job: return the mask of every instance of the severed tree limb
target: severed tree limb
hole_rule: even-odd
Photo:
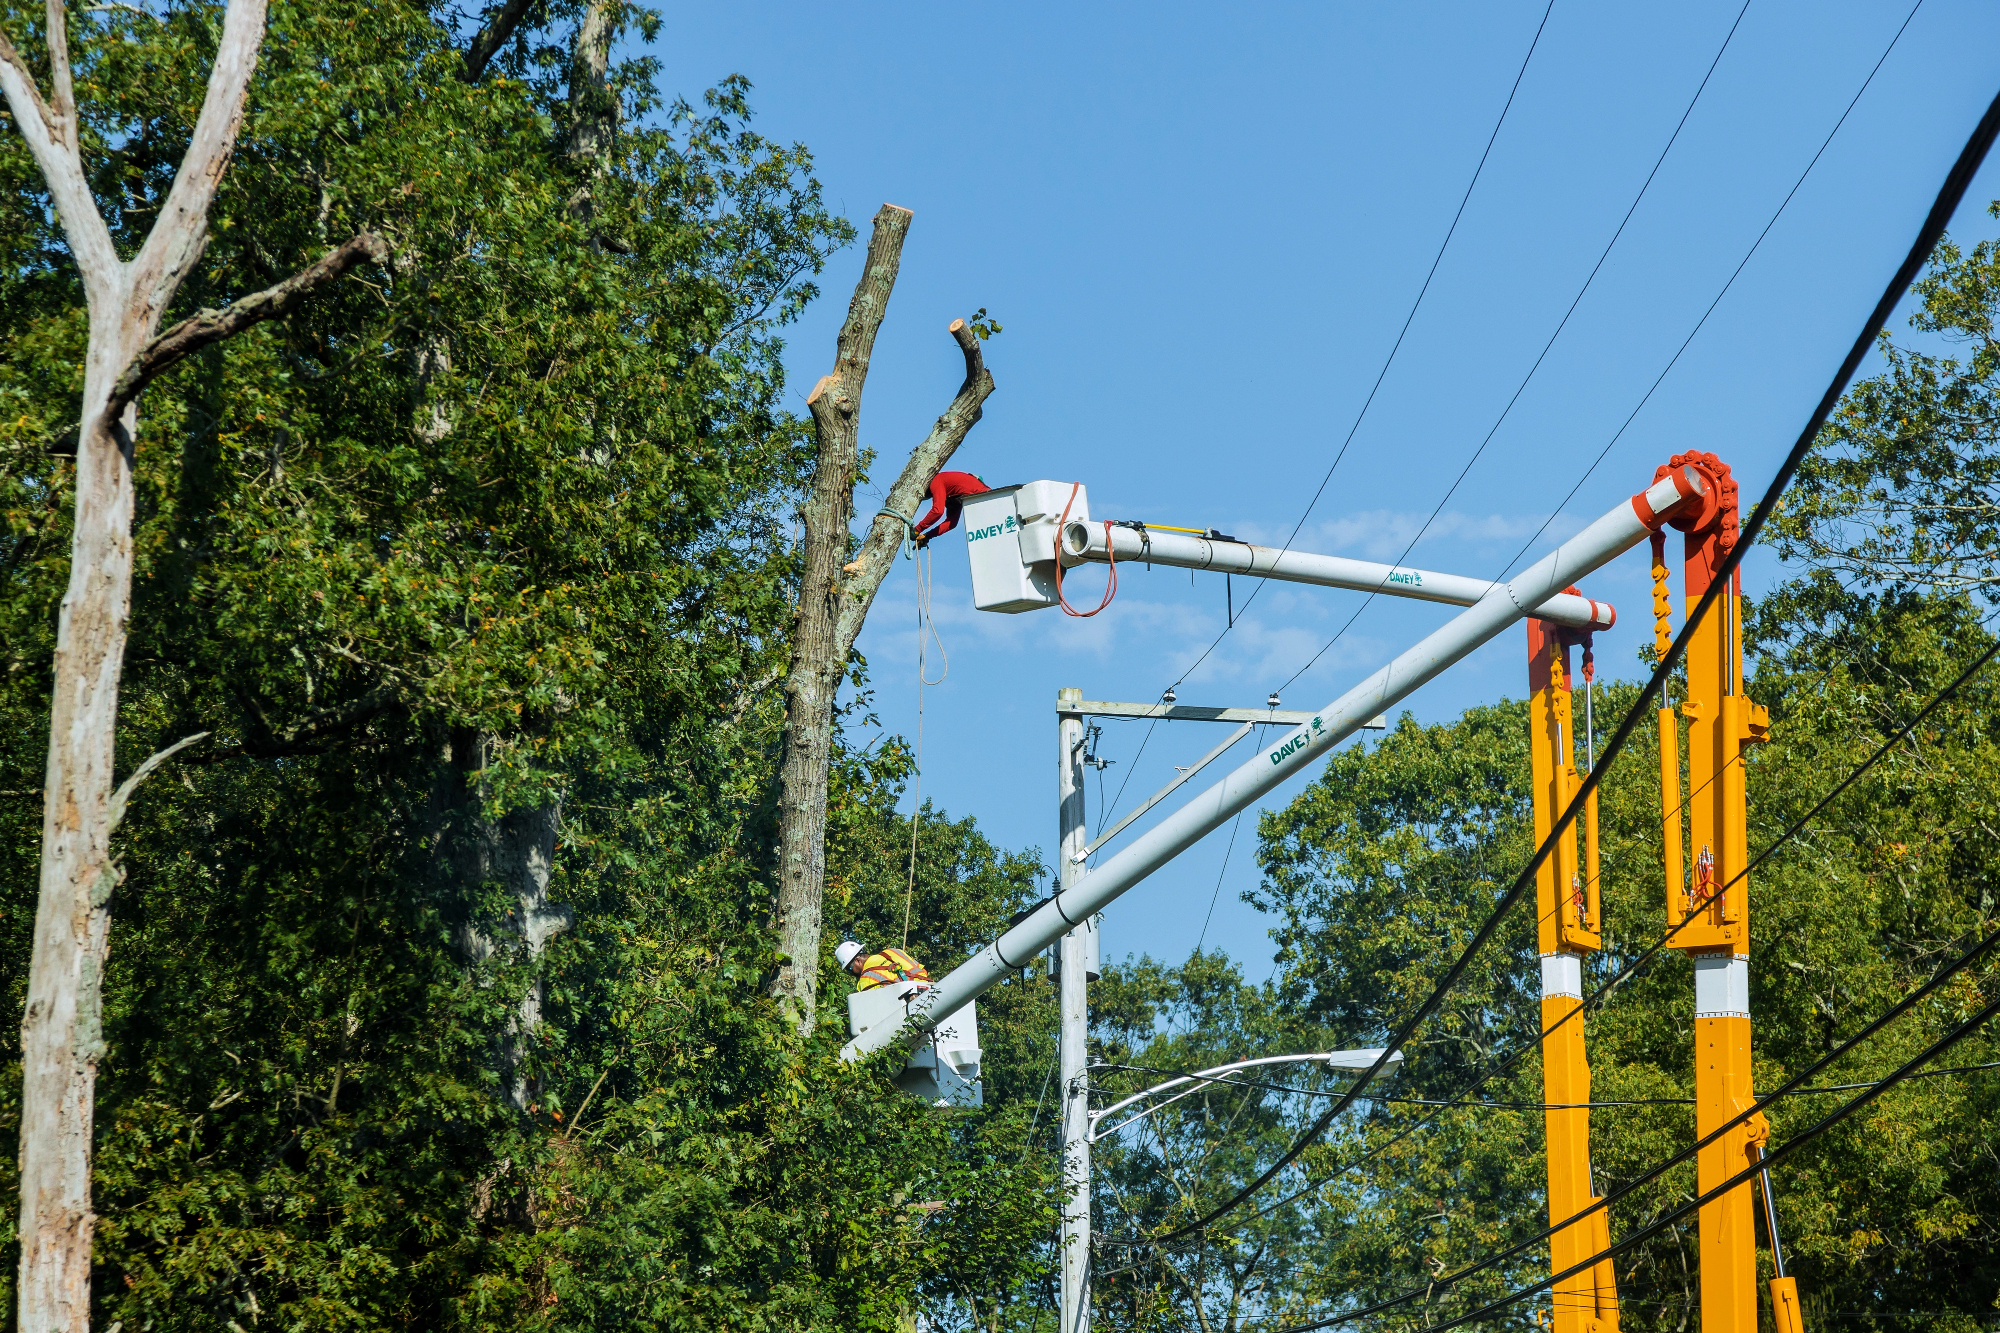
[[[362,232],[327,254],[321,260],[280,283],[235,302],[221,311],[203,309],[156,337],[140,351],[114,385],[106,414],[115,418],[153,380],[183,358],[204,347],[233,336],[258,323],[284,315],[301,304],[312,293],[365,262],[382,262],[390,255],[387,243],[373,233]]]
[[[130,797],[139,785],[176,753],[209,737],[213,733],[204,731],[185,737],[148,757],[119,787],[113,795],[110,805],[110,824],[114,829],[122,820]]]
[[[979,340],[962,319],[952,321],[948,331],[960,347],[965,363],[965,378],[950,405],[938,419],[925,439],[912,451],[899,477],[888,491],[883,510],[915,516],[931,482],[982,417],[984,400],[996,389],[993,378],[984,365]],[[836,638],[843,658],[850,652],[878,590],[908,533],[902,520],[885,512],[876,514],[858,555],[845,569],[850,572],[836,627]]]
[[[490,61],[514,34],[535,0],[506,0],[498,12],[491,17],[475,36],[464,55],[463,81],[475,84],[482,78]]]
[[[834,698],[866,616],[908,530],[902,521],[884,513],[874,516],[856,560],[843,566],[849,542],[858,459],[858,425],[861,395],[875,341],[897,273],[911,213],[886,204],[876,216],[866,265],[839,337],[835,365],[808,397],[820,450],[811,496],[803,511],[805,567],[786,692],[785,752],[781,768],[778,919],[779,947],[787,957],[771,990],[792,1005],[802,1034],[814,1025],[823,906],[825,827]],[[883,507],[908,514],[978,420],[995,383],[983,363],[979,340],[961,319],[949,328],[965,360],[965,378],[953,400],[908,458]]]

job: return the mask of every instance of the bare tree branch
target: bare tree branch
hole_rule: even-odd
[[[148,757],[119,787],[111,799],[109,822],[113,830],[121,822],[131,795],[138,785],[180,750],[204,740],[212,734],[208,730],[185,737]]]
[[[73,156],[79,155],[79,141],[72,72],[67,45],[66,17],[62,0],[47,0],[46,9],[47,44],[49,48],[53,97],[51,107],[58,142]]]
[[[131,293],[141,304],[149,331],[156,328],[177,289],[206,244],[208,208],[232,153],[265,28],[266,0],[231,0],[225,16],[222,36],[193,135],[154,226],[131,266]]]
[[[92,299],[116,299],[114,275],[119,262],[108,231],[86,181],[77,150],[71,145],[74,132],[73,100],[66,117],[44,100],[30,68],[6,35],[0,29],[0,88],[46,183]],[[70,85],[65,42],[58,87],[66,90]]]
[[[44,102],[19,52],[0,38],[0,88],[49,189],[86,292],[89,316],[74,482],[70,574],[57,625],[36,921],[21,1034],[19,1283],[17,1324],[26,1333],[88,1333],[94,1221],[91,1193],[95,1074],[104,1051],[101,978],[109,943],[111,890],[119,876],[108,844],[132,782],[114,791],[116,723],[133,576],[131,525],[136,502],[131,449],[138,418],[129,395],[114,403],[114,389],[157,331],[162,315],[206,242],[208,209],[233,148],[265,28],[266,0],[229,0],[215,59],[188,147],[153,227],[132,263],[121,262],[83,171],[62,0],[47,0],[53,102]]]
[[[19,114],[22,104],[33,108],[33,117],[44,141],[49,144],[60,143],[60,135],[54,126],[53,115],[39,91],[32,72],[7,35],[4,28],[0,28],[0,82],[4,82],[6,95],[16,112],[16,119],[29,119]],[[33,127],[23,126],[23,133],[34,140]]]
[[[482,78],[491,59],[511,38],[535,0],[506,0],[505,4],[479,31],[465,53],[462,77],[465,82],[476,83]]]
[[[289,313],[319,288],[333,282],[363,262],[382,262],[390,255],[387,243],[372,233],[362,232],[327,254],[324,258],[275,286],[238,300],[222,311],[201,310],[152,340],[135,358],[115,384],[106,414],[114,417],[153,380],[183,358],[208,345],[233,336],[254,325]]]
[[[983,414],[983,403],[997,387],[983,363],[980,341],[963,320],[953,320],[948,330],[959,346],[965,362],[965,378],[953,400],[910,456],[888,493],[883,509],[913,516],[932,479],[943,468]],[[836,632],[843,660],[857,638],[878,588],[890,569],[907,531],[901,520],[886,512],[876,515],[858,556],[847,568],[853,571],[846,585]]]

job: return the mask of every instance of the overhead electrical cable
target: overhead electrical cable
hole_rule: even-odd
[[[1905,258],[1894,273],[1781,466],[1716,569],[1711,582],[1606,745],[1602,761],[1587,774],[1524,869],[1432,991],[1398,1027],[1382,1054],[1278,1161],[1226,1203],[1158,1239],[1165,1241],[1198,1231],[1245,1202],[1323,1134],[1337,1116],[1356,1100],[1420,1024],[1433,1014],[1498,929],[1507,914],[1533,886],[1535,876],[1597,788],[1604,772],[1629,740],[1646,710],[1684,655],[1691,636],[1733,580],[1736,569],[1755,542],[1838,401],[1898,303],[1923,268],[2000,130],[2000,96],[1994,97],[1944,181]]]
[[[1498,577],[1503,580],[1587,481],[1640,414],[1748,265],[1832,142],[1922,6],[1924,0],[1917,0],[1840,116],[1724,284],[1624,421],[1571,489],[1519,551],[1512,556]]]
[[[1721,892],[1733,887],[1804,829],[1839,796],[1913,732],[1936,709],[2000,653],[2000,642],[1995,643],[1859,764],[1854,767],[1808,811],[1771,842],[1721,888]],[[1618,973],[1546,1028],[1532,1042],[1524,1044],[1465,1089],[1461,1096],[1468,1098],[1541,1048],[1541,1042],[1571,1021],[1596,1010],[1615,991],[1668,946],[1689,922],[1684,921],[1626,964]],[[1260,1217],[1316,1189],[1332,1179],[1362,1165],[1442,1118],[1443,1109],[1407,1128],[1348,1163],[1261,1210],[1255,1216]]]
[[[1488,1100],[1466,1098],[1442,1099],[1370,1095],[1365,1100],[1386,1104],[1403,1104],[1453,1108],[1532,1110],[1588,1109],[1696,1104],[1692,1097],[1661,1097],[1566,1103]],[[1227,1074],[1216,1075],[1127,1064],[1102,1064],[1091,1066],[1088,1072],[1107,1070],[1144,1072],[1171,1078],[1187,1079],[1320,1099],[1337,1096],[1337,1092],[1250,1080]],[[1874,1080],[1854,1083],[1794,1089],[1785,1096],[1818,1095],[1873,1087]],[[2000,1061],[1929,1071],[1912,1077],[1928,1078],[2000,1069]]]
[[[1723,893],[1735,886],[1805,828],[1835,800],[1911,734],[1919,725],[2000,653],[2000,639],[1989,648],[1829,790],[1809,810],[1762,849],[1720,888]],[[1674,927],[1626,965],[1617,974],[1541,1032],[1535,1042],[1525,1044],[1473,1083],[1462,1095],[1469,1097],[1495,1078],[1502,1076],[1527,1056],[1542,1049],[1540,1043],[1570,1021],[1597,1009],[1606,998],[1654,957],[1670,946],[1692,919]],[[1255,1214],[1260,1217],[1360,1165],[1438,1120],[1444,1112],[1440,1110],[1318,1181],[1314,1182]],[[1329,1115],[1355,1100],[1382,1100],[1359,1097],[1351,1089]],[[1594,781],[1614,752],[1607,747],[1605,761],[1587,780]],[[1154,1239],[1160,1244],[1178,1237],[1183,1231]],[[1690,617],[1690,624],[1698,623],[1697,617]],[[1638,706],[1646,702],[1643,693]]]
[[[1316,491],[1280,551],[1289,551],[1347,452],[1397,356],[1436,275],[1513,104],[1556,1],[1548,0],[1533,38],[1514,79],[1508,95],[1452,219],[1397,336],[1369,392]],[[1232,629],[1238,615],[1233,613],[1226,626],[1195,660],[1174,680],[1175,688],[1200,666]],[[1245,604],[1245,610],[1255,600],[1264,583],[1260,579]]]
[[[1693,1199],[1673,1209],[1574,1266],[1454,1318],[1426,1326],[1430,1333],[1439,1333],[1483,1317],[1627,1251],[1658,1232],[1790,1157],[1813,1139],[1886,1093],[1889,1089],[1916,1075],[1923,1066],[1970,1036],[2000,1012],[2000,1000],[1992,1001],[1952,1028],[1897,1069],[1847,1103],[1765,1153],[1761,1159]],[[1421,1299],[1519,1253],[1608,1203],[1608,1197],[1526,1242],[1394,1298],[1351,1312],[1290,1327],[1283,1333],[1305,1333],[1358,1320]],[[1770,1094],[1701,1141],[1706,1144],[1770,1103]],[[1692,1148],[1667,1165],[1687,1160],[1695,1152]],[[1982,948],[2000,934],[1983,941]]]
[[[1858,764],[1854,766],[1808,810],[1755,855],[1720,891],[1731,889],[1814,821],[1826,808],[1916,730],[1936,710],[2000,654],[2000,641],[1996,641]],[[1467,1099],[1542,1047],[1540,1043],[1570,1021],[1596,1010],[1615,990],[1671,944],[1689,922],[1683,921],[1620,969],[1618,973],[1541,1032],[1534,1042],[1526,1043],[1483,1074],[1459,1095]],[[1441,1119],[1447,1109],[1480,1103],[1454,1101],[1325,1175],[1257,1212],[1253,1217],[1262,1217],[1364,1164]],[[1165,1244],[1171,1237],[1123,1239],[1117,1244]],[[1415,1100],[1365,1097],[1356,1100],[1382,1101]],[[1845,1089],[1811,1089],[1815,1092]]]
[[[1653,183],[1730,45],[1752,1],[1745,1],[1669,138],[1615,230],[1551,334],[1487,432],[1439,502],[1393,563],[1401,566],[1439,516],[1506,421],[1587,294]],[[1371,591],[1334,636],[1278,688],[1281,693],[1314,665],[1337,643],[1379,594]]]

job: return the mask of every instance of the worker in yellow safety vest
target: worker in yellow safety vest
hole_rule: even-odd
[[[901,949],[888,947],[869,954],[858,941],[846,940],[836,948],[836,960],[840,966],[858,977],[857,991],[864,991],[905,981],[912,981],[926,987],[931,983],[925,968]]]

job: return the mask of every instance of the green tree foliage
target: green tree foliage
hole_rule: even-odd
[[[1098,1227],[1101,1233],[1095,1295],[1112,1326],[1145,1329],[1198,1326],[1234,1330],[1248,1317],[1284,1325],[1308,1310],[1317,1240],[1307,1213],[1287,1207],[1234,1228],[1215,1242],[1153,1248],[1144,1238],[1205,1214],[1267,1169],[1321,1107],[1316,1096],[1340,1081],[1315,1065],[1260,1066],[1230,1081],[1175,1086],[1153,1106],[1140,1102],[1102,1122],[1105,1134],[1093,1150]],[[1219,953],[1199,951],[1172,969],[1149,959],[1111,969],[1092,990],[1092,1021],[1100,1070],[1092,1077],[1095,1100],[1102,1106],[1167,1082],[1172,1076],[1253,1057],[1313,1051],[1314,1030],[1270,988],[1244,984],[1239,969]],[[1287,1175],[1272,1187],[1280,1193],[1299,1182]]]
[[[1986,240],[1966,250],[1943,244],[1920,288],[1916,346],[1884,345],[1888,368],[1849,392],[1775,524],[1779,550],[1804,564],[1748,614],[1751,695],[1772,709],[1772,739],[1748,755],[1752,851],[1767,847],[1989,647],[1996,446],[2000,248]],[[1531,913],[1516,912],[1438,1014],[1416,1034],[1401,1068],[1258,1199],[1200,1244],[1113,1249],[1102,1262],[1129,1264],[1099,1300],[1132,1327],[1205,1326],[1351,1309],[1411,1289],[1424,1294],[1388,1320],[1417,1328],[1547,1274],[1546,1246],[1449,1289],[1433,1279],[1540,1231],[1545,1221],[1537,966]],[[1100,1046],[1115,1061],[1183,1069],[1237,1055],[1375,1044],[1425,996],[1532,852],[1526,706],[1504,702],[1428,728],[1407,719],[1377,743],[1336,752],[1319,781],[1260,825],[1263,882],[1247,899],[1274,916],[1278,974],[1262,988],[1244,986],[1199,956],[1181,970],[1145,968],[1110,987]],[[1751,996],[1760,1091],[1819,1059],[1999,924],[2000,680],[1987,669],[1761,867],[1753,878]],[[1812,1327],[1867,1326],[1919,1312],[1927,1328],[1975,1329],[2000,1297],[2000,1175],[1987,1130],[2000,1106],[2000,1072],[1980,1070],[1906,1082],[1775,1170],[1781,1229]],[[1687,959],[1673,950],[1654,957],[1588,1020],[1595,1098],[1616,1103],[1592,1114],[1597,1189],[1615,1191],[1692,1142],[1693,1072],[1692,980]],[[1241,1159],[1267,1162],[1298,1115],[1284,1093],[1217,1088],[1161,1117],[1156,1143],[1129,1136],[1104,1156],[1117,1185],[1098,1207],[1136,1235],[1158,1235],[1230,1196],[1246,1176]],[[1591,990],[1650,947],[1666,929],[1654,729],[1648,722],[1608,773],[1601,797],[1606,948],[1585,964]],[[1626,1328],[1684,1329],[1697,1316],[1698,1245],[1687,1221],[1646,1241],[1617,1263]],[[1999,980],[1982,966],[1828,1069],[1818,1085],[1864,1083],[1887,1073],[1978,1007]],[[1691,1165],[1639,1188],[1613,1210],[1612,1235],[1627,1234],[1694,1196]],[[1843,1102],[1837,1091],[1789,1097],[1770,1118],[1781,1143]],[[1230,1267],[1253,1253],[1287,1273],[1269,1294],[1237,1295]],[[1634,687],[1616,683],[1599,694],[1598,717],[1616,720],[1637,701]],[[1954,1050],[1949,1065],[1979,1065],[2000,1056],[1986,1032]],[[1476,1079],[1515,1056],[1520,1062],[1465,1101]],[[1535,1303],[1523,1303],[1501,1322],[1522,1327]],[[1212,1167],[1180,1189],[1190,1159]],[[1965,346],[1962,358],[1938,355],[1940,340]],[[1100,1100],[1126,1089],[1106,1072]]]
[[[1048,1158],[1022,1149],[1031,1107],[1010,1096],[1035,999],[995,1006],[996,1090],[986,1113],[938,1114],[889,1089],[883,1069],[834,1063],[839,1020],[801,1046],[765,1000],[768,798],[795,568],[790,519],[809,439],[781,405],[780,330],[816,292],[810,278],[853,231],[825,208],[806,153],[750,129],[746,83],[732,78],[695,106],[657,96],[645,58],[612,70],[623,128],[587,211],[572,206],[587,169],[566,156],[568,43],[580,6],[540,6],[479,83],[462,78],[467,19],[448,5],[278,4],[204,260],[179,299],[191,311],[267,286],[364,226],[393,242],[393,264],[183,365],[147,392],[138,443],[137,587],[120,738],[121,771],[185,734],[214,733],[141,789],[122,832],[98,1126],[96,1319],[133,1328],[894,1328],[915,1308],[1009,1289],[1046,1235]],[[82,298],[18,135],[0,132],[0,169],[18,204],[0,219],[0,305],[12,334],[0,352],[0,765],[4,979],[18,1012],[33,920],[38,796],[56,599],[66,578],[68,458],[83,335]],[[220,5],[195,3],[72,16],[86,154],[121,240],[145,225],[184,143],[219,27]],[[938,964],[1031,893],[1034,867],[931,815],[910,944]],[[469,955],[466,930],[511,910],[505,885],[465,870],[465,841],[522,809],[555,807],[562,821],[550,892],[572,922],[537,960],[519,947]],[[861,913],[901,882],[909,824],[892,813],[904,770],[894,754],[843,762],[844,854]],[[547,988],[541,1026],[523,1039],[514,1002],[535,979]],[[503,1095],[515,1060],[534,1091],[525,1115]],[[31,36],[40,11],[7,9],[0,22]]]
[[[1922,337],[1903,347],[1884,334],[1879,343],[1888,368],[1849,391],[1801,468],[1774,527],[1781,555],[1810,563],[1807,585],[1911,585],[1939,593],[1989,589],[2000,576],[2000,341],[1996,341],[1996,315],[2000,315],[2000,240],[1980,240],[1968,251],[1947,238],[1936,248],[1928,272],[1913,288],[1921,303],[1908,322]],[[2000,202],[1988,210],[2000,218]]]

